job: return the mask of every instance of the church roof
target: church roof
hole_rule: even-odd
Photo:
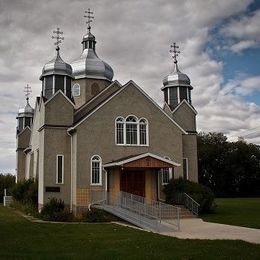
[[[122,91],[124,91],[127,87],[132,86],[133,86],[139,90],[154,106],[158,108],[158,110],[168,118],[183,134],[187,134],[187,132],[174,121],[158,104],[141,89],[134,81],[131,80],[128,82],[121,88],[112,95],[108,97],[101,102],[91,110],[83,116],[80,120],[75,122],[75,123],[72,127],[67,130],[69,131],[73,130],[76,128],[82,123],[89,117],[102,107],[112,99],[118,95]]]

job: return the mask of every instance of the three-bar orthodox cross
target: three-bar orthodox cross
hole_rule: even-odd
[[[177,64],[177,59],[179,53],[180,55],[180,51],[176,50],[179,49],[179,45],[178,47],[175,42],[171,45],[170,53],[173,53],[172,57],[175,64],[176,62]]]
[[[28,84],[24,87],[24,91],[26,98],[27,103],[29,103],[29,97],[32,92],[31,88]]]
[[[56,48],[57,52],[60,48],[59,47],[59,45],[62,41],[63,39],[64,41],[64,37],[59,36],[63,34],[62,30],[61,32],[60,29],[61,28],[57,28],[56,32],[55,30],[53,31],[54,35],[53,34],[52,39],[55,39],[56,40],[54,44],[54,45],[58,46]],[[55,36],[56,35],[58,36]]]
[[[91,28],[90,23],[93,22],[94,16],[93,15],[93,11],[89,10],[91,9],[89,7],[87,11],[85,11],[86,16],[85,14],[84,17],[87,18],[86,24],[88,24],[88,28],[87,26],[89,33]]]

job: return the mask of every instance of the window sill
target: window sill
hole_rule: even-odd
[[[133,147],[149,147],[149,145],[145,145],[131,144],[116,144],[116,146],[120,146]]]
[[[92,183],[89,185],[94,186],[102,186],[102,183],[94,184],[96,183],[92,184]]]

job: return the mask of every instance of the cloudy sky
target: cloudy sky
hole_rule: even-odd
[[[194,89],[192,93],[193,104],[198,112],[197,122],[199,131],[213,131],[222,132],[229,136],[230,140],[236,140],[238,136],[243,136],[250,142],[260,144],[260,8],[260,1],[246,0],[186,0],[133,0],[129,1],[119,0],[51,0],[40,1],[32,0],[0,0],[0,105],[0,172],[15,172],[15,140],[16,115],[19,108],[25,105],[23,89],[28,82],[32,89],[31,103],[34,107],[35,97],[40,94],[41,86],[39,79],[43,65],[53,57],[55,52],[51,38],[52,32],[58,25],[64,32],[65,40],[61,47],[61,55],[65,61],[71,62],[81,54],[81,40],[87,28],[83,16],[89,6],[94,12],[95,19],[92,25],[92,32],[97,38],[97,54],[113,67],[116,79],[123,83],[132,79],[160,104],[162,104],[162,94],[160,90],[163,77],[171,71],[173,65],[169,52],[169,45],[175,41],[180,47],[179,66],[182,72],[187,73],[191,79]]]

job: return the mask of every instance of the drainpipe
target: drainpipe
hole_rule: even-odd
[[[71,142],[71,154],[70,152],[71,156],[71,183],[70,198],[70,212],[74,211],[73,210],[73,178],[72,174],[73,170],[72,161],[72,136],[67,130],[67,134],[70,136],[71,140],[70,138]]]

